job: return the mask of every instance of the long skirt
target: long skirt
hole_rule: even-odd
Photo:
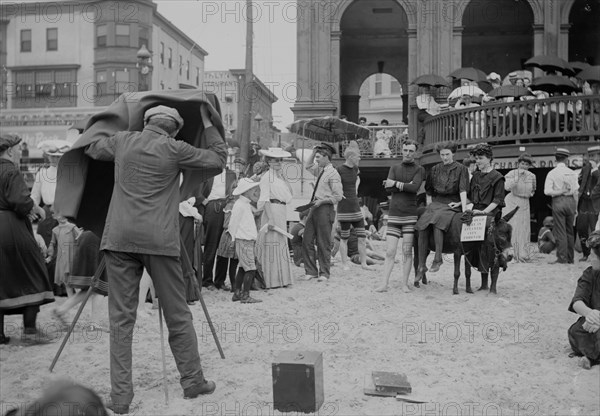
[[[591,360],[596,361],[600,361],[600,330],[594,333],[590,333],[583,329],[583,325],[586,319],[584,317],[580,317],[568,330],[568,336],[569,342],[574,352],[580,355],[585,356]]]
[[[426,208],[424,212],[419,218],[415,226],[415,230],[421,231],[432,225],[441,230],[446,232],[450,226],[453,218],[456,213],[460,212],[460,208],[456,209],[451,208],[447,205],[450,200],[446,201],[434,201]]]
[[[53,291],[47,273],[42,254],[33,234],[32,226],[28,219],[22,218],[12,211],[0,210],[0,309],[6,314],[10,314],[10,310],[30,306],[38,306],[55,301]]]
[[[532,256],[530,240],[531,239],[530,232],[530,207],[529,198],[515,196],[511,191],[505,198],[505,206],[502,214],[505,215],[518,206],[518,210],[509,222],[512,227],[512,236],[511,241],[514,252],[514,256],[517,261],[528,259]]]
[[[256,248],[257,257],[261,266],[266,288],[272,288],[283,287],[292,284],[292,265],[289,253],[287,237],[276,231],[265,228],[259,232]],[[267,202],[270,206],[274,224],[282,230],[286,230],[286,206],[281,204],[275,204]],[[265,226],[269,221],[265,210],[263,214],[261,223]]]

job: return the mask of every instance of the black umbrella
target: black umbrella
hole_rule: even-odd
[[[578,89],[576,85],[566,77],[557,75],[547,75],[534,79],[531,85],[531,89],[537,89],[551,93],[569,93],[574,91]]]
[[[576,77],[584,81],[587,81],[591,83],[598,82],[600,83],[600,66],[589,66],[588,68],[581,71]]]
[[[577,73],[590,67],[591,66],[590,64],[585,62],[576,61],[574,62],[569,62],[569,66]]]
[[[472,81],[479,82],[487,81],[487,74],[481,70],[476,68],[470,67],[463,67],[465,68],[460,68],[450,73],[450,76],[457,79],[467,79]]]
[[[524,96],[529,96],[533,95],[528,89],[522,86],[512,85],[505,85],[500,87],[496,88],[489,92],[489,96],[497,98],[510,97],[518,98]]]
[[[564,75],[574,75],[575,71],[571,68],[568,62],[561,58],[557,56],[551,55],[539,55],[531,58],[525,62],[524,67],[536,67],[541,69],[547,72],[551,72],[560,71]]]
[[[420,86],[432,86],[436,87],[447,86],[447,82],[445,78],[435,74],[427,74],[419,76],[411,83]]]

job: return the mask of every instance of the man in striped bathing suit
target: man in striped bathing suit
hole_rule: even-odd
[[[348,261],[348,242],[351,228],[355,229],[358,239],[358,245],[361,267],[366,270],[373,270],[367,265],[366,246],[366,234],[364,217],[360,208],[357,192],[358,186],[360,182],[358,165],[360,161],[360,153],[358,147],[350,146],[344,151],[345,163],[338,167],[337,170],[341,178],[343,191],[343,199],[338,203],[337,210],[337,217],[341,230],[340,252],[342,261],[343,270],[349,270]]]
[[[394,263],[399,239],[402,238],[403,270],[401,281],[401,290],[406,293],[410,292],[408,281],[413,261],[413,247],[414,227],[417,221],[417,212],[416,195],[425,176],[425,170],[415,162],[417,143],[411,140],[406,140],[402,147],[402,162],[391,167],[388,176],[384,183],[386,190],[392,194],[388,222],[388,227],[386,237],[387,244],[383,284],[375,290],[381,292],[387,291],[389,279]]]

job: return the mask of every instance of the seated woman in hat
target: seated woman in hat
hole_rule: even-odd
[[[436,248],[434,260],[429,272],[437,272],[443,262],[442,257],[442,252],[444,236],[450,225],[455,214],[466,210],[467,194],[469,187],[469,171],[467,167],[453,159],[457,149],[456,142],[445,142],[435,146],[442,162],[434,166],[428,174],[425,184],[428,204],[426,209],[414,227],[419,233],[419,266],[425,266],[428,244],[431,233],[433,233]]]
[[[575,293],[569,306],[569,311],[576,313],[581,316],[568,330],[568,338],[575,355],[581,356],[579,364],[583,369],[590,369],[592,365],[600,364],[600,231],[594,231],[588,238],[587,243],[590,250],[591,267],[587,268],[579,279]]]
[[[286,287],[292,283],[292,271],[287,238],[282,232],[287,231],[287,212],[286,205],[292,201],[292,189],[284,175],[282,163],[283,158],[291,157],[291,154],[279,148],[271,148],[259,151],[264,156],[269,169],[262,177],[260,181],[260,198],[258,202],[258,209],[263,211],[261,221],[262,227],[259,232],[257,244],[257,257],[262,269],[266,288]]]

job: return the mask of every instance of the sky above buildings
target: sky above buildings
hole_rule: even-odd
[[[293,122],[293,115],[290,109],[294,102],[296,93],[296,25],[297,13],[295,0],[253,0],[254,28],[254,72],[279,99],[273,106],[274,124],[281,129]],[[205,71],[219,70],[240,69],[245,68],[246,23],[248,14],[246,0],[154,0],[158,7],[158,11],[209,53],[205,61]]]

